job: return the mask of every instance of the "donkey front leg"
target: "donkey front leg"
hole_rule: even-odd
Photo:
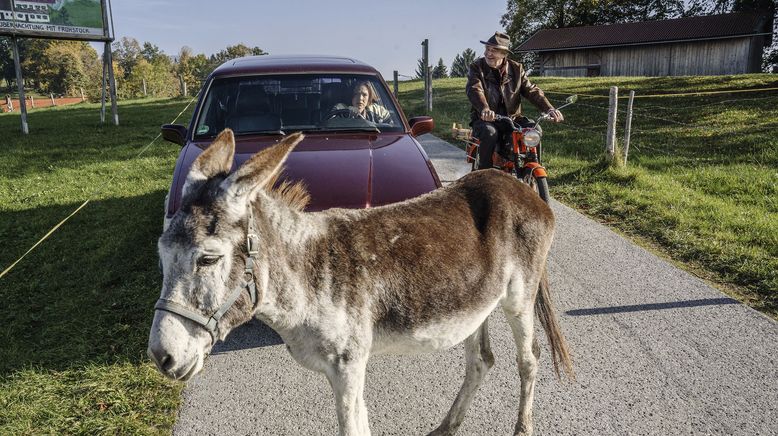
[[[533,432],[532,409],[535,383],[538,365],[538,359],[540,352],[539,346],[534,336],[534,310],[532,306],[517,313],[504,305],[503,309],[509,324],[512,330],[517,349],[517,361],[521,387],[518,420],[515,427],[514,435],[530,436]]]
[[[363,396],[367,358],[355,360],[351,359],[338,358],[330,370],[326,374],[334,393],[340,433],[341,436],[370,436],[367,411]]]
[[[465,418],[466,413],[476,393],[487,373],[494,363],[494,358],[490,347],[487,320],[484,320],[483,324],[470,336],[465,341],[466,365],[465,380],[453,404],[443,422],[427,436],[451,435],[455,434]]]

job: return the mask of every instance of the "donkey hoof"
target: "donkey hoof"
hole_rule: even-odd
[[[457,430],[453,430],[449,428],[445,428],[439,427],[426,435],[429,436],[451,436],[455,434]]]
[[[532,436],[533,434],[533,430],[532,426],[527,426],[529,427],[516,428],[514,432],[514,436]]]

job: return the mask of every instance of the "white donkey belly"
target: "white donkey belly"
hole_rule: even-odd
[[[425,353],[448,349],[458,344],[475,332],[478,327],[485,321],[496,305],[499,300],[495,300],[493,304],[479,311],[462,314],[452,314],[449,318],[433,322],[413,329],[406,332],[376,332],[371,349],[371,354],[416,354]]]

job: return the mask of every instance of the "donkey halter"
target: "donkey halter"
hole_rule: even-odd
[[[257,295],[254,271],[254,262],[258,254],[258,246],[259,238],[257,234],[252,208],[249,206],[249,215],[247,233],[247,247],[248,255],[244,272],[244,276],[246,280],[244,287],[238,287],[232,293],[213,315],[206,317],[180,304],[168,299],[160,298],[155,304],[154,309],[169,312],[186,318],[196,323],[206,329],[212,338],[211,344],[215,343],[218,337],[219,326],[218,323],[223,316],[235,303],[240,296],[244,288],[247,290],[251,298],[252,308],[256,307],[257,301]]]

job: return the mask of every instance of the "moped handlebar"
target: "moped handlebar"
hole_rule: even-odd
[[[521,126],[515,123],[515,122],[511,117],[507,116],[499,115],[495,115],[494,121],[506,121],[510,122],[513,128],[517,130],[521,130]],[[549,115],[546,113],[542,113],[537,119],[535,123],[538,124],[542,121],[550,119]]]

